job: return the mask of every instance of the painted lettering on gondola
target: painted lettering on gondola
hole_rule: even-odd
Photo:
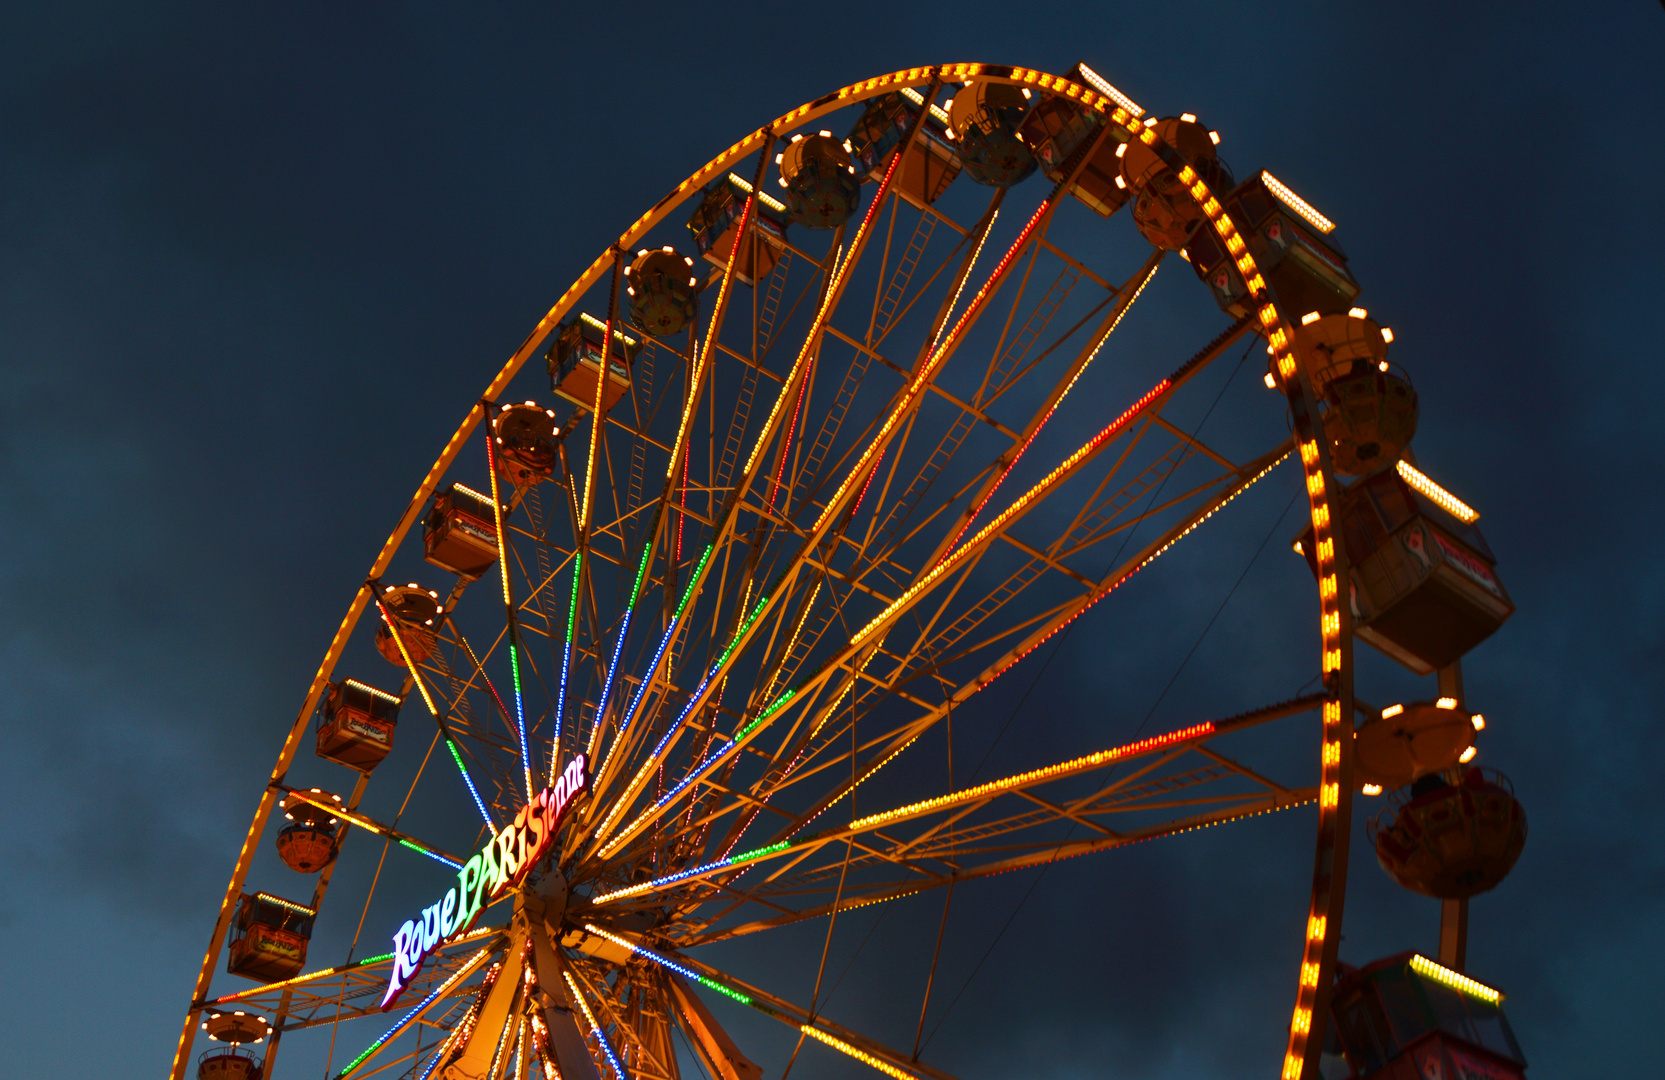
[[[351,732],[381,743],[389,743],[390,735],[390,730],[387,725],[379,724],[372,721],[362,720],[355,716],[349,714],[344,726]]]
[[[548,853],[566,810],[589,785],[585,754],[574,757],[553,786],[542,793],[457,871],[457,884],[414,919],[407,920],[394,936],[392,965],[381,1009],[390,1010],[430,953],[445,942],[470,930],[487,903],[520,883],[531,869]]]

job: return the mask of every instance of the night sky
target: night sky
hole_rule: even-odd
[[[551,15],[546,6],[292,5],[263,14],[198,5],[7,4],[0,18],[0,483],[4,483],[0,717],[4,717],[0,1017],[11,1075],[157,1076],[166,1068],[220,898],[263,782],[339,616],[427,466],[489,379],[571,280],[638,214],[721,149],[786,109],[861,78],[913,65],[971,60],[1063,71],[1083,59],[1158,115],[1192,111],[1217,128],[1239,177],[1267,166],[1335,219],[1372,313],[1392,325],[1423,402],[1418,460],[1476,508],[1519,614],[1465,660],[1469,698],[1489,719],[1480,762],[1508,773],[1530,817],[1530,840],[1512,877],[1473,903],[1468,970],[1500,988],[1533,1075],[1644,1075],[1665,1056],[1665,846],[1656,823],[1665,721],[1659,547],[1665,504],[1650,464],[1665,454],[1660,343],[1665,12],[1640,0],[1621,5],[859,4],[754,6],[599,4]],[[963,1078],[1272,1076],[1288,1019],[1311,864],[1312,817],[1303,811],[1055,866],[966,984],[1035,875],[1005,875],[968,903],[948,934],[945,986],[968,985],[925,1055]],[[1171,577],[1130,600],[1130,614],[1082,620],[1027,705],[1080,723],[1061,754],[1112,744],[1146,720],[1159,731],[1215,715],[1208,689],[1285,616],[1259,618],[1261,598],[1295,588],[1300,648],[1312,649],[1312,580],[1284,546],[1292,515],[1167,698],[1155,697],[1294,488],[1246,517],[1231,566],[1201,582]],[[1358,830],[1343,959],[1437,949],[1438,904],[1397,889],[1376,866]],[[829,1013],[861,1029],[877,986],[923,978],[899,917],[857,955]],[[796,991],[821,944],[818,928],[778,950],[725,953],[750,980]],[[1176,644],[1121,700],[1111,657],[1153,626]],[[732,1028],[776,1080],[792,1040],[744,1019]],[[869,1077],[863,1066],[807,1050],[795,1077]],[[832,970],[848,962],[874,920],[867,910],[840,925]],[[1106,401],[1067,420],[1077,441],[1127,403]],[[1361,644],[1361,682],[1403,678]]]

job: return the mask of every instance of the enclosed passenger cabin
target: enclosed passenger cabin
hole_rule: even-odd
[[[468,581],[477,580],[498,558],[495,514],[491,498],[458,483],[453,483],[435,494],[433,503],[424,521],[423,536],[425,559],[431,564],[451,572]]]
[[[921,210],[935,202],[958,175],[963,164],[948,135],[949,119],[946,112],[932,104],[916,140],[900,162],[891,189]],[[882,181],[888,153],[904,139],[925,105],[923,97],[910,87],[871,100],[845,140],[858,175],[875,182]]]
[[[1023,124],[1031,96],[1031,90],[1002,83],[979,80],[965,85],[950,102],[950,133],[957,145],[966,174],[978,183],[1003,188],[1014,186],[1033,174],[1037,166],[1036,158],[1023,133]]]
[[[431,656],[436,646],[438,629],[443,615],[437,592],[425,589],[415,583],[403,587],[385,586],[376,598],[379,608],[378,614],[385,612],[385,617],[379,619],[375,639],[376,648],[389,662],[402,668],[409,664],[419,664]]]
[[[350,678],[330,684],[316,733],[316,752],[318,756],[364,772],[370,772],[391,750],[401,699]]]
[[[682,332],[693,317],[695,296],[698,285],[691,258],[682,255],[669,245],[656,249],[642,249],[623,273],[632,324],[653,337],[663,339]]]
[[[342,799],[315,787],[305,793],[291,792],[284,797],[281,807],[292,824],[280,831],[276,841],[278,853],[286,865],[297,872],[306,873],[316,872],[333,861],[337,848],[339,817],[319,803],[339,809]]]
[[[1526,816],[1507,778],[1493,770],[1470,767],[1459,770],[1460,782],[1452,783],[1439,774],[1425,776],[1409,787],[1394,791],[1389,805],[1367,824],[1366,833],[1384,870],[1406,889],[1441,899],[1463,899],[1494,888],[1509,873],[1523,849],[1527,833]]]
[[[1184,250],[1189,239],[1196,228],[1205,216],[1185,181],[1156,151],[1137,138],[1118,146],[1122,181],[1135,197],[1133,218],[1142,235],[1153,245],[1164,250]],[[1213,192],[1227,191],[1233,182],[1229,171],[1216,155],[1216,135],[1197,122],[1192,114],[1147,122],[1159,140],[1176,150]]]
[[[1307,312],[1294,330],[1301,355],[1308,359],[1324,430],[1330,444],[1333,467],[1344,476],[1360,475],[1392,464],[1400,458],[1416,433],[1420,407],[1416,392],[1403,372],[1393,372],[1387,359],[1392,334],[1368,317],[1367,310],[1353,306],[1346,314]]]
[[[1344,489],[1336,504],[1350,568],[1350,588],[1356,635],[1420,675],[1450,665],[1498,629],[1515,610],[1495,572],[1495,560],[1479,530],[1412,488],[1394,469],[1369,475]],[[1294,545],[1318,574],[1310,525]]]
[[[263,1071],[263,1060],[246,1047],[264,1043],[272,1028],[264,1017],[239,1010],[234,1012],[207,1013],[201,1025],[209,1040],[223,1045],[213,1047],[198,1057],[197,1080],[258,1080]]]
[[[731,253],[736,257],[735,277],[749,287],[772,270],[786,244],[786,205],[764,192],[758,192],[752,218],[755,227],[734,252],[739,225],[747,200],[753,193],[749,182],[731,172],[706,188],[702,199],[687,223],[701,258],[719,270],[727,269]]]
[[[555,413],[529,400],[524,402],[501,405],[492,417],[493,456],[500,478],[505,482],[518,488],[529,487],[551,476],[557,459]]]
[[[1021,131],[1045,176],[1054,183],[1062,183],[1072,155],[1098,137],[1105,119],[1094,110],[1064,96],[1044,94],[1025,118]],[[1122,144],[1113,134],[1099,141],[1077,173],[1070,193],[1103,217],[1108,217],[1127,203],[1132,197],[1121,178],[1117,150]]]
[[[555,344],[545,356],[553,392],[587,411],[595,409],[598,383],[603,365],[603,341],[606,334],[606,323],[581,311],[559,330]],[[631,366],[640,348],[640,341],[616,328],[612,334],[611,348],[607,350],[605,408],[610,411],[631,389]]]
[[[242,895],[235,919],[232,939],[229,946],[227,971],[261,982],[275,982],[299,974],[303,966],[316,912],[310,908],[262,892]]]
[[[197,1080],[259,1080],[263,1073],[263,1059],[252,1052],[240,1046],[209,1049],[198,1057]]]
[[[1332,1008],[1335,1027],[1351,1073],[1325,1074],[1333,1080],[1343,1076],[1389,1080],[1516,1080],[1525,1076],[1526,1063],[1501,1007],[1501,993],[1419,955],[1407,952],[1380,960],[1361,969],[1345,971],[1335,989]]]
[[[470,581],[478,579],[495,561],[498,555],[495,514],[490,497],[458,483],[452,483],[437,493],[424,523],[424,552],[426,561]]]
[[[1355,361],[1328,381],[1320,407],[1324,431],[1330,442],[1333,467],[1342,475],[1358,476],[1399,459],[1415,435],[1419,417],[1419,398],[1405,373],[1392,371],[1386,363]]]
[[[1275,290],[1280,306],[1292,320],[1313,312],[1325,315],[1347,312],[1361,289],[1347,267],[1346,255],[1330,235],[1335,225],[1269,173],[1263,171],[1234,188],[1226,200],[1226,210],[1241,231],[1258,268]],[[1221,308],[1239,318],[1249,311],[1248,291],[1234,261],[1212,229],[1198,229],[1187,244],[1186,253],[1199,277],[1210,285]]]
[[[786,190],[787,211],[793,221],[811,228],[825,229],[838,227],[851,217],[860,204],[860,183],[850,154],[843,144],[827,130],[811,136],[795,135],[784,151],[775,158],[780,172],[779,185]]]

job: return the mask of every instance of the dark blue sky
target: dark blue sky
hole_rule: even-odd
[[[799,103],[862,77],[917,64],[979,59],[1061,72],[1084,59],[1160,116],[1191,110],[1222,131],[1238,175],[1267,166],[1328,212],[1423,399],[1419,459],[1477,507],[1520,614],[1467,661],[1469,695],[1491,720],[1483,760],[1514,778],[1532,833],[1515,875],[1474,904],[1470,970],[1502,987],[1535,1076],[1645,1073],[1665,1052],[1653,1005],[1665,996],[1665,846],[1656,821],[1662,754],[1661,488],[1650,465],[1665,452],[1660,314],[1665,12],[1640,0],[1623,5],[1060,4],[752,6],[601,4],[551,15],[547,6],[291,5],[260,14],[202,5],[9,4],[0,15],[0,431],[3,723],[0,1027],[15,1076],[55,1069],[148,1078],[165,1068],[220,895],[266,773],[339,615],[426,466],[488,379],[570,280],[643,209],[734,139]],[[943,1032],[944,1062],[970,1080],[1010,1066],[1046,1077],[1270,1075],[1288,1016],[1311,837],[1308,820],[1181,847],[1140,849],[1097,871],[1057,870]],[[1359,843],[1344,954],[1355,963],[1402,948],[1435,949],[1436,906],[1390,885]],[[1027,882],[998,885],[962,941],[967,972]],[[1194,635],[1222,593],[1178,590],[1150,601]],[[1077,630],[1071,650],[1114,648],[1114,622]],[[1265,924],[1291,940],[1249,941],[1236,927]],[[1252,634],[1252,606],[1217,632]],[[870,955],[851,980],[887,976]]]

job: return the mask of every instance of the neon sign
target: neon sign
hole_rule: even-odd
[[[406,921],[394,935],[389,983],[379,1008],[385,1011],[391,1008],[435,948],[471,929],[485,905],[517,885],[548,852],[568,807],[589,785],[585,754],[575,755],[552,787],[546,789],[457,871],[458,883],[417,917]]]

